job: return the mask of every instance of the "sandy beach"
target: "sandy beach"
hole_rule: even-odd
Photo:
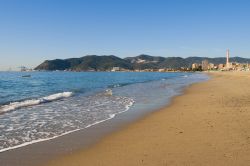
[[[250,165],[250,102],[250,86],[249,88],[250,73],[246,72],[217,72],[209,74],[213,77],[209,81],[195,84],[186,89],[185,94],[174,98],[171,105],[153,113],[136,122],[131,124],[116,132],[107,136],[88,148],[74,152],[70,155],[60,157],[46,164],[46,166],[78,166],[82,165],[95,166],[129,166],[145,165],[149,166],[184,165],[219,165],[217,166],[230,165]]]

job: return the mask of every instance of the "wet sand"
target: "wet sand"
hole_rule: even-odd
[[[44,165],[49,166],[114,166],[134,166],[143,165],[147,166],[188,165],[207,165],[224,166],[232,165],[239,166],[250,165],[250,72],[217,72],[212,74],[212,79],[206,82],[195,84],[186,89],[185,94],[174,98],[170,106],[164,108],[159,111],[154,112],[144,118],[124,127],[124,128],[107,136],[88,148],[80,149],[69,154],[51,161]]]

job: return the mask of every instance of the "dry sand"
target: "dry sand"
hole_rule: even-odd
[[[174,98],[171,105],[153,113],[121,130],[106,137],[96,144],[89,148],[55,160],[50,162],[47,166],[136,166],[142,165],[149,166],[169,166],[179,165],[183,166],[194,165],[226,166],[230,165],[241,166],[250,165],[250,73],[246,72],[219,72],[212,74],[212,79],[206,82],[192,85],[186,90],[184,95]]]

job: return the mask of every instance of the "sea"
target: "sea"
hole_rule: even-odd
[[[31,144],[56,138],[63,135],[78,131],[111,119],[118,115],[121,116],[123,112],[132,111],[156,110],[166,105],[173,97],[182,93],[184,88],[194,83],[204,81],[209,79],[207,75],[200,73],[189,73],[175,72],[171,73],[151,72],[0,72],[0,152],[2,152]]]

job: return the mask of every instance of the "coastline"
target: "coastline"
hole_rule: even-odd
[[[122,129],[126,126],[137,121],[150,114],[160,109],[153,109],[147,108],[147,110],[142,109],[140,110],[131,108],[127,111],[122,113],[117,114],[113,119],[105,121],[97,125],[92,126],[84,129],[75,131],[56,138],[31,144],[27,146],[22,146],[18,148],[6,151],[0,153],[0,165],[23,166],[30,166],[42,164],[42,165],[47,162],[56,158],[74,153],[75,151],[79,151],[95,144],[101,140],[102,138],[107,136]],[[174,97],[171,97],[169,101],[164,103],[165,104],[158,107],[161,108],[169,105]],[[182,95],[184,90],[188,87],[182,88],[181,93],[176,94],[175,96]]]
[[[213,78],[209,81],[191,85],[186,89],[184,94],[174,98],[169,106],[153,113],[115,132],[108,135],[89,148],[73,152],[72,154],[60,157],[44,165],[48,166],[67,165],[67,166],[82,165],[100,165],[181,165],[248,165],[250,161],[249,157],[250,153],[250,133],[249,129],[250,123],[249,119],[250,115],[250,103],[248,99],[250,96],[250,89],[247,84],[250,77],[248,72],[222,72],[211,74]]]

